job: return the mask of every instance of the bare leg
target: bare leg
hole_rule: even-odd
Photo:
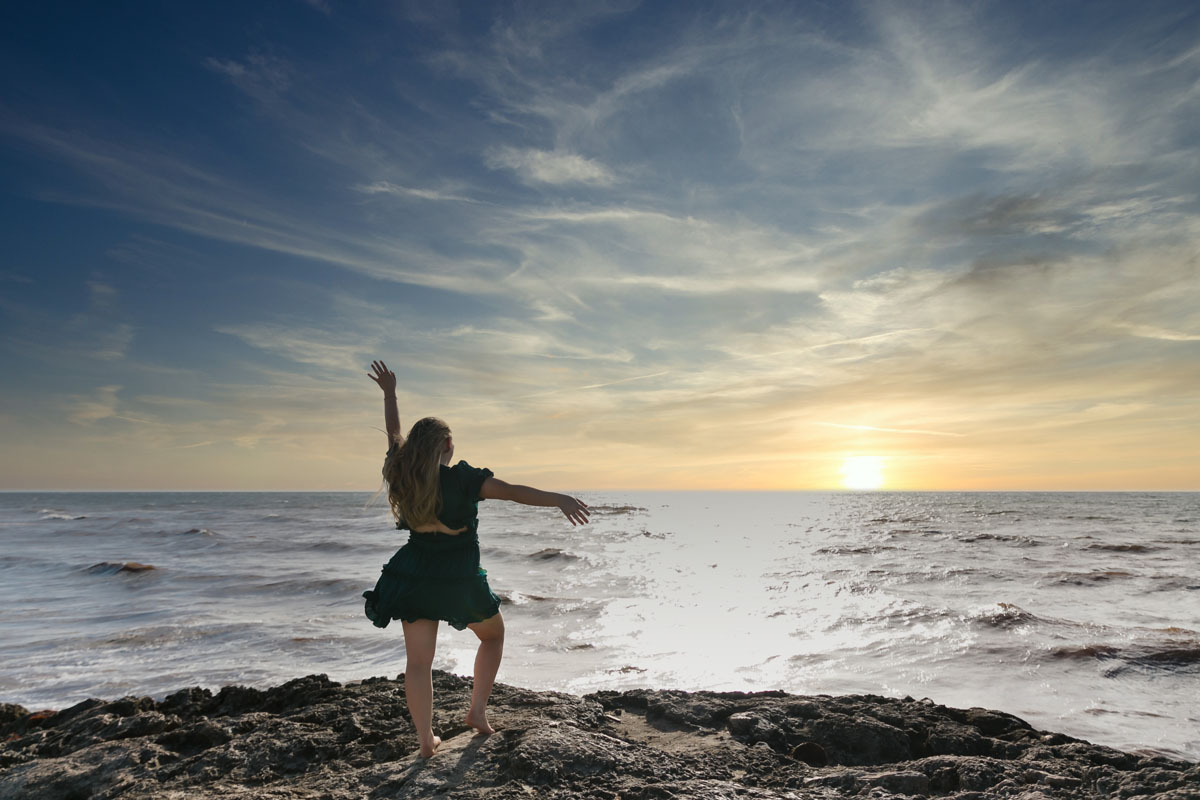
[[[502,657],[504,637],[504,625],[502,615],[498,613],[489,619],[467,626],[478,636],[480,643],[475,660],[473,689],[471,706],[466,718],[467,724],[484,734],[490,734],[496,732],[487,721],[486,709]]]
[[[432,725],[433,692],[431,670],[435,650],[438,625],[438,620],[419,619],[411,623],[403,622],[406,653],[405,690],[407,704],[419,739],[421,757],[426,758],[432,756],[442,741],[433,734]]]

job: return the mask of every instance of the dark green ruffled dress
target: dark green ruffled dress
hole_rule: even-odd
[[[484,621],[499,612],[500,600],[491,590],[480,562],[477,504],[482,483],[493,475],[492,471],[473,467],[460,460],[454,467],[440,466],[441,510],[437,518],[450,529],[468,528],[458,535],[414,532],[403,522],[397,522],[397,528],[410,531],[408,541],[384,567],[374,589],[364,592],[366,616],[378,627],[383,628],[396,619],[410,622],[420,619],[444,620],[460,631],[471,623]]]

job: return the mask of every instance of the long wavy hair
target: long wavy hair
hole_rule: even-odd
[[[403,522],[409,526],[423,526],[438,523],[437,514],[441,511],[442,503],[439,480],[439,468],[446,441],[451,432],[447,424],[436,417],[426,417],[413,424],[406,440],[385,459],[383,477],[386,484],[389,504],[397,522]]]

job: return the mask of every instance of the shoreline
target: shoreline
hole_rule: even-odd
[[[85,701],[58,711],[32,711],[7,703],[0,707],[0,797],[182,797],[425,797],[452,790],[455,798],[731,798],[942,797],[969,800],[1140,796],[1169,800],[1200,799],[1200,764],[1145,752],[1127,752],[1034,728],[1019,717],[985,708],[955,709],[928,701],[867,695],[807,696],[779,692],[689,692],[670,689],[602,691],[582,696],[496,684],[489,715],[498,732],[487,737],[474,734],[462,721],[469,702],[471,679],[435,670],[435,729],[444,743],[433,759],[421,760],[405,704],[402,676],[338,684],[319,674],[298,678],[265,690],[228,685],[217,692],[195,687],[180,690],[158,701],[145,697]]]

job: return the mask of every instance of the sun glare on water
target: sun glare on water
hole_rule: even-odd
[[[844,487],[849,489],[868,490],[882,488],[885,482],[883,472],[884,458],[877,456],[852,456],[844,459],[841,469]]]

